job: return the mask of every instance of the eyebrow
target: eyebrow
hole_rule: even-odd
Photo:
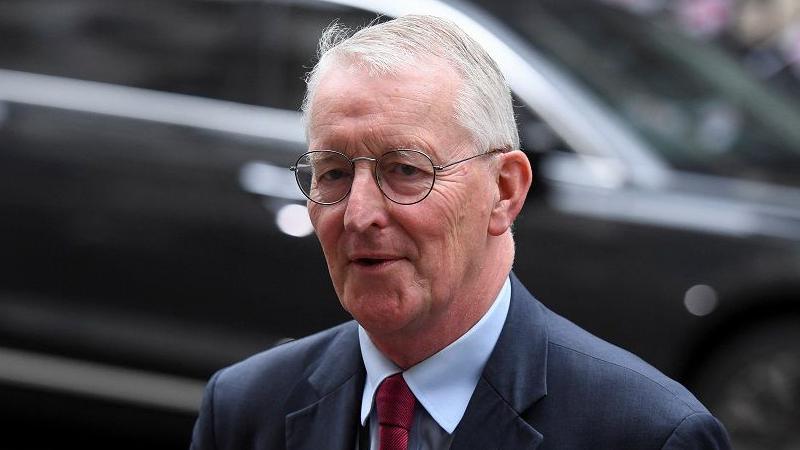
[[[316,153],[314,154],[313,154],[310,162],[313,163],[325,163],[323,162],[339,159],[333,155],[324,153]]]

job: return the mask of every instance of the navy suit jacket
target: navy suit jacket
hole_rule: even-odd
[[[451,449],[639,449],[730,449],[725,429],[690,392],[635,356],[597,338],[554,313],[535,300],[512,273],[511,305],[503,330],[476,387],[463,418],[456,429]],[[355,322],[349,322],[320,333],[275,347],[216,373],[209,382],[193,434],[192,450],[226,449],[355,450],[360,406],[365,377]]]

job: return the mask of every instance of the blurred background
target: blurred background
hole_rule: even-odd
[[[512,86],[523,145],[535,168],[535,186],[516,226],[516,273],[542,302],[594,333],[633,352],[688,386],[726,425],[738,449],[800,449],[800,145],[800,2],[793,0],[624,0],[448,1],[0,0],[0,431],[4,449],[34,449],[68,445],[89,448],[187,448],[204,384],[213,371],[255,352],[347,320],[336,299],[300,193],[287,167],[306,149],[298,110],[321,30],[335,20],[354,27],[412,12],[442,14],[459,23],[492,53]]]

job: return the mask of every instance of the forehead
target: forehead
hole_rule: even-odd
[[[311,105],[309,125],[309,146],[315,148],[336,146],[340,150],[352,152],[361,150],[360,145],[374,152],[392,147],[412,145],[423,150],[434,152],[442,144],[463,138],[464,132],[455,120],[455,103],[462,80],[455,70],[443,61],[430,59],[419,63],[418,67],[401,68],[394,74],[375,74],[357,63],[336,63],[324,69]]]

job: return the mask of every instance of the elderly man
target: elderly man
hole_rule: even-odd
[[[215,374],[209,384],[192,440],[194,449],[579,449],[710,449],[730,447],[723,427],[688,391],[636,357],[594,337],[539,304],[511,272],[515,247],[510,227],[524,203],[532,178],[530,165],[519,145],[509,90],[495,64],[481,48],[453,24],[433,17],[410,16],[366,28],[346,38],[335,28],[323,35],[320,60],[309,76],[305,110],[309,150],[292,168],[303,193],[339,300],[356,321],[272,349]]]

